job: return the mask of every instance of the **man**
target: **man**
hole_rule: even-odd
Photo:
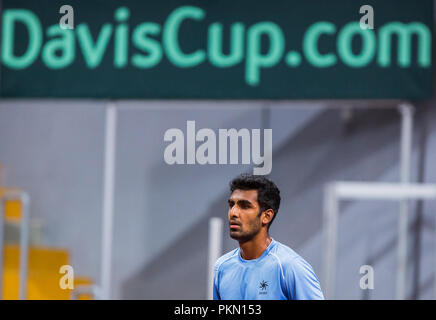
[[[239,247],[219,258],[215,264],[213,294],[215,300],[253,300],[260,299],[295,300],[324,299],[319,282],[312,268],[306,261],[290,248],[271,238],[268,231],[270,226],[278,212],[280,201],[280,191],[274,183],[262,176],[240,175],[233,180],[230,184],[231,195],[228,201],[229,207],[228,215],[230,236],[239,242]]]

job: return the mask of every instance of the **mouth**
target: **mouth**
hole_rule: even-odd
[[[240,228],[240,224],[235,222],[230,222],[229,227],[230,225],[230,229],[236,229]]]

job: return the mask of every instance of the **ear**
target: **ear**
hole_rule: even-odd
[[[274,216],[274,212],[273,209],[268,209],[263,212],[262,211],[262,215],[261,219],[262,225],[268,225],[270,223]]]

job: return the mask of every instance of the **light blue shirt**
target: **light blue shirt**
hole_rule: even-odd
[[[305,300],[324,299],[320,286],[319,281],[312,268],[305,260],[289,247],[273,239],[268,247],[259,258],[251,260],[246,260],[241,257],[240,252],[240,248],[235,249],[219,258],[215,264],[214,271],[214,279],[213,294],[214,300]]]

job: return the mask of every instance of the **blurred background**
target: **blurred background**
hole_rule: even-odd
[[[271,237],[292,248],[311,264],[324,287],[328,247],[326,187],[336,181],[382,183],[413,183],[434,188],[436,181],[436,101],[434,97],[433,63],[423,72],[416,64],[411,68],[382,69],[379,79],[372,78],[376,68],[354,69],[344,76],[339,65],[331,69],[313,70],[306,66],[304,78],[282,79],[280,70],[273,74],[265,70],[264,87],[227,91],[220,77],[208,76],[189,70],[175,72],[174,78],[159,78],[159,70],[150,71],[153,86],[166,84],[166,90],[139,93],[144,83],[130,97],[128,88],[135,87],[137,76],[115,70],[113,74],[89,72],[95,87],[77,70],[83,62],[78,58],[64,75],[55,70],[44,71],[39,57],[28,69],[8,66],[5,62],[5,11],[12,8],[31,8],[35,12],[54,6],[53,20],[60,18],[58,1],[43,1],[42,9],[28,1],[2,1],[3,23],[2,61],[0,80],[0,192],[3,217],[1,226],[2,299],[208,299],[210,294],[208,281],[211,259],[237,247],[238,243],[230,238],[226,222],[230,180],[242,172],[252,173],[254,165],[248,164],[169,165],[164,160],[164,152],[169,143],[163,140],[167,129],[178,128],[186,134],[186,122],[194,119],[197,129],[208,128],[217,133],[222,128],[272,129],[272,170],[268,176],[281,190],[282,201],[278,215],[270,230]],[[436,291],[436,198],[424,199],[413,198],[408,201],[381,199],[339,201],[336,240],[334,293],[329,290],[328,299],[434,299]],[[411,16],[428,24],[433,38],[433,0],[421,7],[411,1],[399,1],[385,17],[408,23],[407,4],[415,6]],[[178,6],[174,1],[166,1],[163,12],[158,5],[146,19],[160,21]],[[361,289],[361,265],[373,266],[374,289]],[[60,283],[65,273],[59,270],[66,264],[74,269],[74,289],[62,289]],[[329,19],[318,15],[324,4],[312,15],[300,17],[296,24],[302,30],[315,21]],[[276,1],[262,19],[254,12],[255,21],[275,20],[274,12],[279,16],[282,1]],[[71,1],[77,25],[93,13],[80,16],[85,1]],[[25,29],[16,27],[17,57],[26,45]],[[105,10],[101,1],[93,1],[89,10],[100,8],[100,16],[107,10],[110,20],[118,4],[111,4]],[[223,225],[211,240],[210,218],[222,218]],[[193,3],[208,12],[221,12],[217,0],[208,4]],[[68,89],[58,94],[55,87],[57,82],[68,81]],[[193,89],[184,95],[176,88],[178,81]],[[321,78],[332,84],[331,95],[319,87],[327,84]],[[213,87],[210,92],[195,94],[195,87],[203,88]],[[359,1],[351,1],[355,6],[355,21],[359,20]],[[321,41],[318,49],[325,54],[330,47]],[[377,19],[377,3],[373,2],[376,25],[386,18]],[[134,8],[138,1],[124,1],[127,7]],[[384,94],[380,79],[391,90]],[[400,246],[406,255],[403,260],[398,257]],[[82,80],[88,86],[81,97]],[[211,241],[219,241],[212,254]],[[110,94],[113,85],[122,92]],[[402,228],[400,217],[406,217],[406,226]],[[229,15],[222,20],[239,21]],[[344,16],[338,23],[353,20]],[[339,0],[333,6],[344,8]],[[307,88],[298,95],[299,86]],[[408,237],[399,237],[405,229]],[[95,36],[99,28],[91,28]],[[419,56],[413,52],[412,61]],[[403,270],[398,261],[405,262]]]

